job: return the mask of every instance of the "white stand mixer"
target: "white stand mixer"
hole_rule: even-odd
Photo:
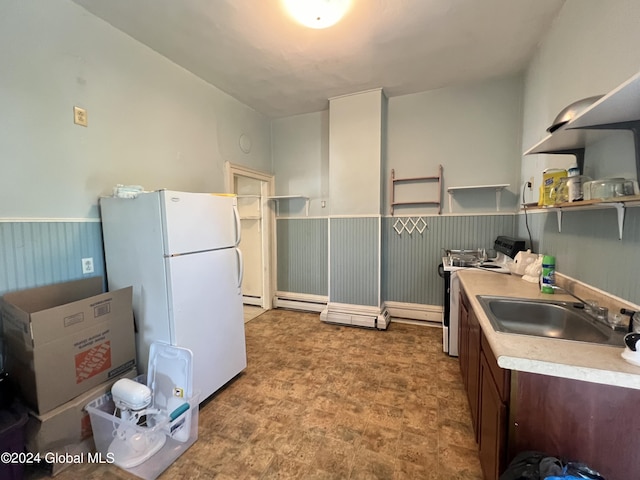
[[[117,381],[113,386],[111,391],[116,408],[120,411],[122,422],[114,432],[114,438],[108,450],[113,456],[114,463],[122,468],[128,469],[140,465],[160,450],[165,445],[166,435],[162,431],[150,429],[143,432],[133,427],[137,425],[142,417],[156,416],[161,414],[160,409],[148,408],[152,399],[152,390],[147,386],[126,378]]]

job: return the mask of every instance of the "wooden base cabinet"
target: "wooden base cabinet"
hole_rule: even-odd
[[[479,459],[486,480],[496,480],[506,467],[507,461],[508,434],[509,426],[508,422],[510,371],[500,368],[486,340],[482,337],[481,345],[480,368],[479,415],[478,439]]]
[[[500,368],[463,289],[460,302],[459,347],[460,367],[469,402],[482,470],[486,480],[497,480],[512,458],[520,452],[535,450],[569,461],[581,462],[598,471],[604,477],[611,480],[640,478],[640,390],[531,373],[507,370]]]
[[[469,307],[466,295],[461,290],[459,332],[459,359],[463,383],[467,392],[475,437],[477,443],[479,439],[479,423],[478,419],[479,403],[480,379],[480,339],[481,331],[479,323],[475,314]]]
[[[459,334],[459,357],[461,372],[468,397],[474,431],[479,450],[479,456],[485,479],[490,480],[497,480],[506,465],[509,391],[510,372],[499,367],[496,359],[482,332],[474,311],[470,308],[466,294],[461,291]]]
[[[522,372],[513,372],[513,379],[510,442],[510,457],[515,456],[519,451],[537,450],[565,460],[581,462],[596,470],[606,479],[640,479],[640,390],[592,383],[576,380]]]
[[[468,315],[469,307],[467,298],[465,293],[462,291],[460,292],[459,313],[458,356],[462,379],[465,390],[468,390],[468,378],[469,356],[469,330]]]

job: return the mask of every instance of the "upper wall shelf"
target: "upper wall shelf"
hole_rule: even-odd
[[[279,200],[290,199],[303,199],[305,202],[305,213],[307,217],[309,214],[309,197],[301,195],[280,195],[278,196],[268,196],[267,199],[276,201],[276,216],[279,215]]]
[[[629,130],[634,134],[637,177],[640,178],[640,72],[596,102],[583,112],[526,151],[524,155],[544,153],[558,154],[567,153],[577,155],[579,171],[583,172],[584,154],[584,149],[590,144],[604,138],[607,134],[604,130]]]
[[[390,190],[391,199],[390,212],[393,217],[394,214],[394,209],[398,206],[408,206],[431,205],[437,206],[438,210],[438,214],[441,214],[442,208],[442,189],[443,169],[442,165],[438,165],[438,171],[437,175],[431,176],[416,177],[396,178],[394,169],[391,170],[391,192]],[[395,189],[397,184],[406,183],[421,183],[424,182],[437,182],[437,199],[431,200],[422,199],[420,200],[409,202],[400,202],[396,201]]]
[[[448,187],[447,189],[449,197],[449,213],[453,213],[452,206],[452,198],[454,193],[456,192],[468,190],[495,190],[496,200],[496,211],[500,211],[501,193],[503,189],[509,187],[509,184],[496,184],[494,185],[465,186],[452,187]]]
[[[555,211],[557,214],[558,232],[562,232],[562,216],[563,212],[599,209],[614,209],[617,211],[618,229],[618,238],[622,240],[625,212],[626,208],[640,206],[640,196],[619,197],[602,200],[590,200],[559,204],[545,207],[535,207],[525,210],[530,211]]]

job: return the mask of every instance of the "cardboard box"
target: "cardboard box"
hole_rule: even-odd
[[[6,352],[6,369],[19,386],[25,402],[37,413],[43,414],[134,367],[136,358],[132,306],[132,287],[102,294],[102,277],[92,277],[87,279],[52,285],[5,294],[0,305]]]
[[[137,370],[134,368],[116,378],[109,380],[54,409],[42,415],[30,411],[26,429],[26,445],[29,452],[40,453],[42,457],[48,453],[67,453],[76,445],[93,436],[89,413],[85,410],[85,406],[92,401],[110,392],[112,386],[118,379],[125,378],[134,379],[137,375]]]

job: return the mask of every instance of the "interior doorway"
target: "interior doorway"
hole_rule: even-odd
[[[273,286],[272,272],[273,256],[272,250],[273,214],[268,204],[268,197],[273,195],[274,187],[274,176],[227,162],[225,162],[227,191],[237,195],[241,226],[241,241],[239,247],[243,256],[243,276],[242,291],[244,304],[258,307],[267,310],[272,308]]]

